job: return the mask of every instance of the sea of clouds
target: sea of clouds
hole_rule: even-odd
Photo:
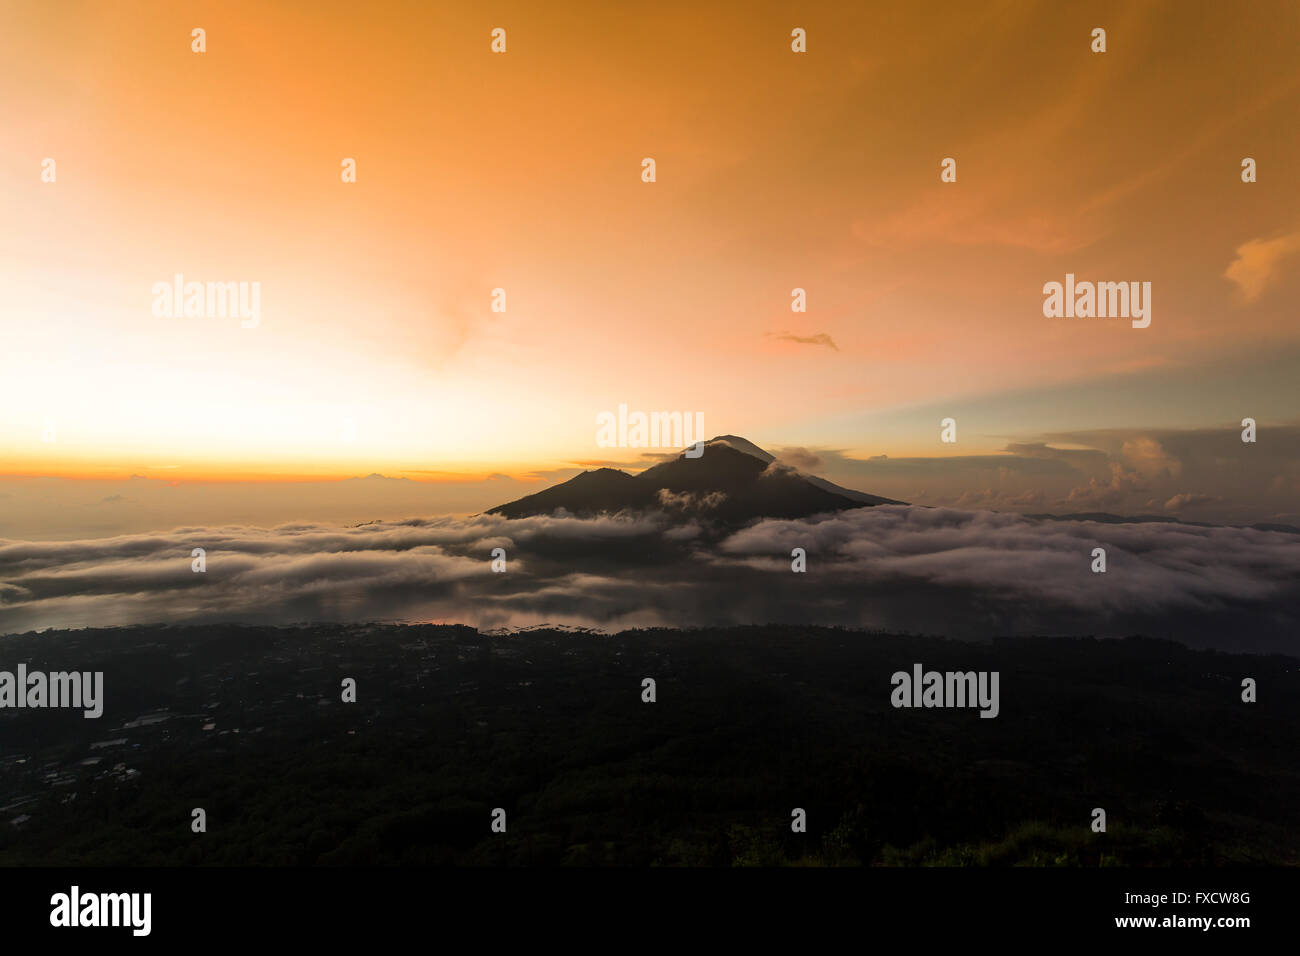
[[[1294,652],[1300,642],[1300,535],[1243,528],[1175,524],[1040,520],[1010,513],[880,505],[801,520],[764,520],[729,533],[655,513],[595,518],[545,517],[511,520],[490,516],[389,521],[343,528],[298,523],[276,527],[185,527],[162,533],[55,542],[0,540],[0,634],[38,629],[159,623],[437,620],[489,628],[558,623],[606,628],[774,623],[835,625],[972,638],[1023,634],[1120,636],[1138,633],[1224,649]],[[790,570],[794,547],[807,551],[807,573]],[[1092,550],[1106,548],[1107,572],[1092,572]],[[506,551],[506,572],[490,570],[495,547]],[[206,572],[192,571],[194,548],[206,551]]]

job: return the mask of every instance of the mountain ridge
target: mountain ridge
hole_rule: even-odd
[[[689,458],[686,449],[673,458],[633,474],[609,467],[587,470],[551,488],[496,506],[485,513],[517,518],[563,513],[577,517],[656,510],[684,517],[706,517],[729,525],[759,518],[800,518],[821,513],[903,502],[844,488],[824,479],[802,473],[744,438],[723,434],[703,443],[701,455]]]

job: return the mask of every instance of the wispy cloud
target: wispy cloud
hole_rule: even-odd
[[[1254,239],[1236,248],[1236,257],[1224,272],[1224,276],[1237,286],[1239,298],[1243,304],[1249,304],[1258,300],[1279,275],[1281,262],[1300,250],[1300,230],[1270,240]]]
[[[829,334],[825,333],[819,333],[809,336],[801,336],[786,332],[773,335],[776,339],[801,344],[824,346],[836,351],[840,350]]]

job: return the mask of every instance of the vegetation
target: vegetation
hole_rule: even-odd
[[[1098,866],[1296,864],[1300,852],[1300,660],[1223,654],[1153,640],[1019,639],[980,644],[819,628],[762,627],[696,631],[633,631],[610,636],[547,631],[492,637],[463,627],[314,625],[298,627],[152,627],[32,634],[0,638],[0,668],[104,670],[106,707],[99,721],[66,711],[0,710],[0,806],[27,801],[0,816],[0,865],[232,865]],[[975,709],[893,709],[890,676],[918,662],[938,670],[998,670],[1001,714],[982,720]],[[1259,682],[1259,703],[1242,703],[1240,683],[1248,675]],[[343,703],[339,687],[346,676],[357,680],[357,702]],[[207,833],[191,833],[191,809],[207,811]],[[491,810],[506,809],[507,833],[490,832]],[[791,810],[807,811],[807,833],[791,832]],[[1107,833],[1089,828],[1095,806],[1107,811]],[[656,703],[641,701],[646,676],[656,680]]]

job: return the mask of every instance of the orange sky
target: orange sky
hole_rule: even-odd
[[[701,411],[708,433],[739,433],[767,445],[827,445],[857,456],[996,452],[1010,440],[1075,429],[1295,420],[1292,358],[1300,355],[1295,308],[1300,257],[1299,5],[1166,3],[862,5],[824,4],[486,4],[455,11],[424,3],[7,3],[0,12],[0,249],[0,473],[31,475],[265,478],[383,474],[423,479],[529,473],[581,461],[635,459],[636,451],[596,447],[595,414],[618,408]],[[1043,318],[1041,286],[1070,272],[1083,279],[1152,282],[1153,324]],[[193,280],[261,282],[261,321],[156,318],[151,287],[178,272]],[[939,445],[939,418],[952,414],[963,428],[957,447]],[[1239,181],[1243,156],[1258,160],[1259,182]],[[1108,29],[1108,52],[1089,51],[1092,27]],[[491,54],[489,32],[505,27],[509,52]],[[808,313],[790,312],[791,288],[807,289]],[[358,183],[340,182],[342,158],[357,158]],[[794,26],[808,30],[808,53],[789,51]],[[958,182],[940,183],[939,162],[957,159]],[[207,53],[191,53],[190,30],[207,29]],[[657,182],[640,181],[645,156],[657,159]],[[43,158],[57,160],[57,182],[40,181]],[[489,309],[495,287],[507,290],[505,314]]]

